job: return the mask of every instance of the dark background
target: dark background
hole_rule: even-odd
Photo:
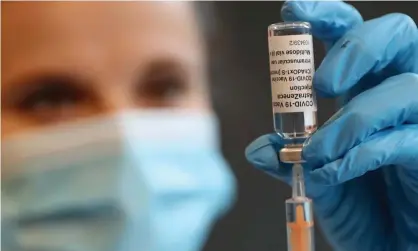
[[[271,108],[271,100],[267,40],[267,25],[281,21],[280,10],[283,2],[214,2],[216,18],[220,39],[221,57],[213,61],[213,92],[215,107],[221,121],[224,153],[234,171],[239,183],[239,191],[238,200],[233,210],[222,220],[217,224],[206,246],[205,251],[283,251],[287,249],[286,242],[285,213],[284,202],[290,195],[289,187],[255,169],[248,164],[244,155],[244,149],[253,140],[259,136],[273,131]],[[385,14],[396,12],[408,14],[418,23],[418,2],[376,2],[348,2],[359,10],[365,20],[376,18]],[[318,99],[318,116],[321,124],[335,112],[335,100]],[[316,251],[322,251],[332,250],[317,228],[316,233]],[[318,67],[324,55],[322,45],[318,42],[315,46],[315,62]]]

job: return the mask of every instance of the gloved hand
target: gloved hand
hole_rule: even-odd
[[[336,250],[347,251],[407,251],[418,250],[418,30],[412,19],[402,14],[392,14],[364,22],[358,12],[351,6],[342,2],[286,2],[281,12],[285,21],[309,21],[313,28],[313,35],[324,42],[328,51],[326,56],[315,74],[314,85],[318,95],[329,97],[342,96],[343,107],[310,138],[303,150],[303,157],[308,161],[305,166],[307,193],[313,199],[316,216],[327,238]],[[261,136],[246,148],[246,158],[258,168],[286,182],[290,180],[290,165],[285,165],[278,160],[277,153],[283,145],[282,140],[275,134]]]

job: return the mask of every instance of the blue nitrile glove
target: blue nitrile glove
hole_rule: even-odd
[[[418,36],[418,31],[414,22],[407,15],[391,14],[364,23],[356,10],[343,2],[292,2],[286,2],[281,14],[285,20],[309,21],[313,27],[313,36],[324,41],[329,51],[315,74],[314,85],[319,95],[330,97],[343,96],[343,107],[311,137],[304,149],[303,156],[308,162],[305,166],[308,196],[314,199],[314,209],[322,229],[335,250],[344,251],[418,251]],[[247,147],[246,152],[247,159],[258,168],[288,183],[291,172],[288,166],[284,165],[278,160],[277,153],[282,146],[282,140],[275,134],[260,137]]]

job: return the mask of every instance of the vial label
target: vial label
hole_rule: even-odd
[[[312,35],[298,35],[276,36],[269,36],[270,73],[272,89],[272,100],[273,112],[278,113],[287,113],[317,111],[316,99],[312,87],[312,82],[314,71],[313,48]]]

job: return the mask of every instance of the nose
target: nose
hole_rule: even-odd
[[[119,85],[120,86],[115,86],[107,88],[101,91],[100,97],[101,103],[100,107],[101,113],[106,114],[116,113],[123,110],[132,109],[136,107],[136,103],[135,96],[132,91],[127,90],[127,88],[120,88],[123,86]]]

